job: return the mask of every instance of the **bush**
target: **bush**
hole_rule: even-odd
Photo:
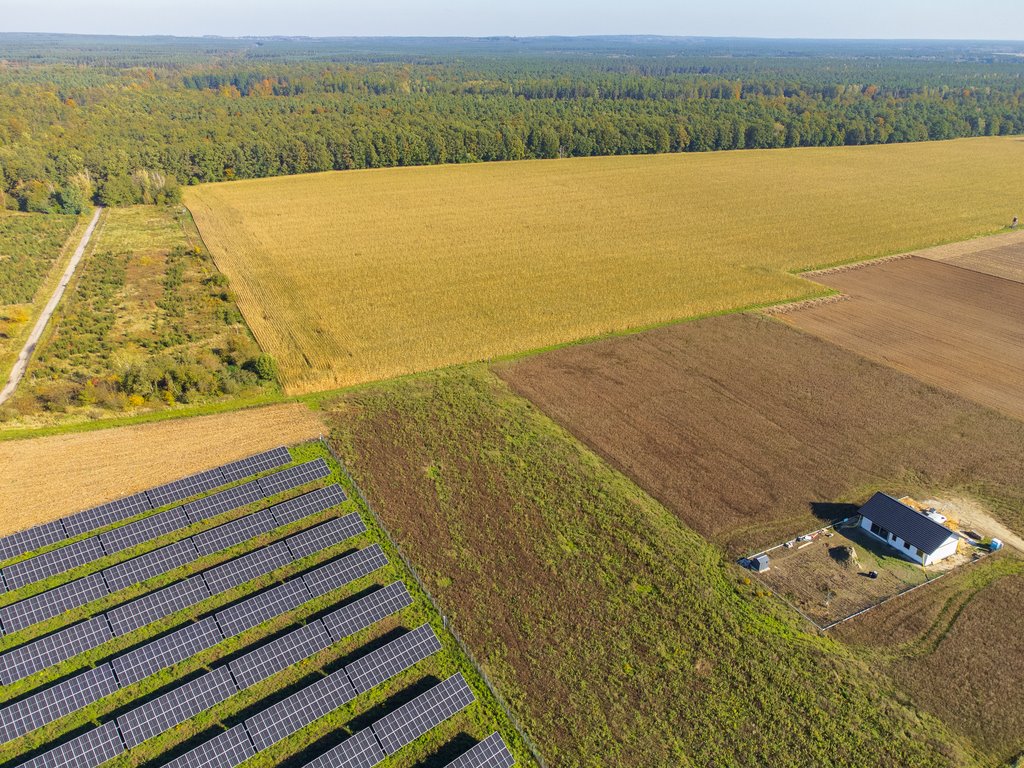
[[[275,360],[270,354],[261,354],[256,359],[253,367],[255,372],[261,380],[270,382],[278,380],[278,372]]]

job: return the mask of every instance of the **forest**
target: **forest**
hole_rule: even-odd
[[[333,39],[114,38],[52,35],[0,35],[0,194],[4,207],[34,212],[76,213],[91,202],[114,206],[178,201],[181,185],[331,170],[542,158],[908,142],[1024,133],[1024,61],[1019,50],[997,44],[974,44],[720,40],[680,38]]]

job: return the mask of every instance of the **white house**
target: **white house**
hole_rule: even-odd
[[[931,565],[956,553],[959,535],[937,521],[882,492],[878,492],[860,508],[861,520],[860,527],[876,538],[884,541],[907,557],[924,565]]]

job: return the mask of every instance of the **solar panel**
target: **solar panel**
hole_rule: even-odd
[[[234,768],[256,753],[243,725],[238,725],[221,733],[212,739],[165,765],[164,768]]]
[[[341,487],[335,484],[314,490],[275,505],[271,509],[280,526],[295,522],[309,516],[338,506],[346,501],[347,497]]]
[[[80,607],[108,595],[109,591],[100,573],[90,575],[4,607],[0,611],[0,619],[7,634],[60,615],[75,608]]]
[[[219,515],[262,500],[265,494],[256,480],[222,491],[186,504],[185,508],[190,516],[196,521],[208,520]]]
[[[323,622],[336,640],[341,640],[393,613],[412,604],[413,600],[402,582],[395,582],[323,617]]]
[[[290,452],[284,447],[278,447],[262,453],[234,462],[225,465],[220,468],[225,483],[233,482],[262,472],[289,464],[292,460]]]
[[[48,545],[57,543],[69,537],[60,520],[55,520],[10,535],[0,539],[0,559],[5,560],[25,554]]]
[[[0,742],[6,742],[53,722],[63,716],[79,710],[119,689],[118,683],[109,665],[105,664],[77,675],[27,698],[23,699],[0,710]]]
[[[149,541],[189,526],[192,522],[182,508],[173,508],[111,530],[98,535],[109,555]]]
[[[9,590],[14,590],[89,563],[106,556],[98,539],[94,537],[82,540],[23,561],[6,566],[2,571]]]
[[[461,673],[457,673],[375,722],[370,726],[380,742],[386,754],[391,755],[459,712],[476,699]]]
[[[321,596],[363,577],[386,565],[389,561],[377,543],[357,551],[302,575],[302,578],[313,597]]]
[[[259,483],[264,492],[264,496],[270,497],[277,494],[329,476],[330,470],[325,460],[321,458],[313,461],[297,465],[259,479]]]
[[[278,527],[278,523],[269,510],[261,510],[195,535],[191,538],[199,553],[205,556],[231,547],[237,544],[268,532]]]
[[[499,733],[495,732],[455,760],[448,764],[445,768],[513,768],[515,761]]]
[[[358,513],[352,513],[340,518],[336,518],[287,538],[286,542],[296,560],[343,542],[367,530]]]
[[[189,606],[193,605],[211,596],[201,576],[196,575],[108,611],[106,615],[116,636],[120,636],[170,615]]]
[[[208,617],[113,659],[110,663],[123,686],[131,685],[181,661],[189,658],[219,643],[223,638],[219,628],[213,617]]]
[[[116,722],[129,749],[133,748],[150,738],[166,731],[199,713],[227,699],[238,690],[227,668],[221,667],[180,686],[169,692],[138,707],[117,718]]]
[[[300,579],[295,579],[272,589],[262,592],[217,613],[216,618],[226,637],[231,637],[239,634],[268,620],[295,608],[310,600],[311,597]]]
[[[358,659],[344,668],[357,693],[364,693],[379,684],[410,668],[415,664],[441,650],[441,644],[431,627],[426,623],[418,628]]]
[[[356,695],[344,671],[338,671],[319,680],[245,721],[245,726],[258,751],[264,750],[352,700]]]
[[[241,657],[230,662],[229,666],[240,687],[244,689],[302,660],[331,645],[333,641],[320,621],[313,621],[252,651]]]
[[[98,616],[19,647],[0,655],[0,683],[7,685],[100,645],[113,637],[106,619],[102,616]]]
[[[344,742],[307,764],[304,768],[372,768],[384,761],[386,757],[371,729],[367,728],[356,733]]]
[[[269,573],[292,562],[292,556],[284,542],[279,542],[237,558],[207,571],[202,574],[213,594],[220,593]]]
[[[215,468],[151,489],[147,493],[153,504],[157,508],[189,498],[209,491],[224,484],[223,476],[219,468]]]
[[[116,725],[111,722],[94,729],[20,765],[18,768],[94,768],[124,752],[125,749]]]
[[[190,540],[185,539],[103,570],[102,573],[112,593],[126,588],[194,561],[199,556]]]
[[[148,511],[154,507],[146,492],[142,492],[101,505],[75,514],[63,519],[64,527],[69,536],[76,536],[80,534],[93,531],[104,526],[130,518]]]

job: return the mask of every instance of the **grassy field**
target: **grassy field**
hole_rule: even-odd
[[[751,305],[805,297],[823,290],[792,275],[788,271],[887,254],[998,230],[1008,224],[1024,191],[1024,179],[1015,170],[1024,158],[1024,140],[995,138],[900,145],[581,159],[342,172],[216,184],[187,189],[186,202],[262,347],[279,360],[287,390],[297,392],[338,387],[466,361],[485,359],[612,332]]]
[[[302,404],[294,404],[244,410],[231,413],[74,434],[0,442],[0,465],[4,468],[0,491],[0,536],[182,477],[189,474],[281,445],[319,436],[324,429],[319,417]]]
[[[332,440],[381,517],[419,569],[431,591],[552,766],[772,765],[921,766],[972,764],[971,751],[932,717],[913,711],[893,685],[836,642],[810,634],[766,592],[723,561],[720,551],[508,389],[480,365],[363,389],[347,396],[331,410]]]
[[[246,326],[222,275],[218,274],[186,211],[169,207],[139,206],[106,210],[87,253],[68,292],[41,341],[16,395],[0,410],[0,422],[5,430],[58,425],[237,398],[250,398],[280,391],[272,365],[267,373],[257,365],[262,355]]]

